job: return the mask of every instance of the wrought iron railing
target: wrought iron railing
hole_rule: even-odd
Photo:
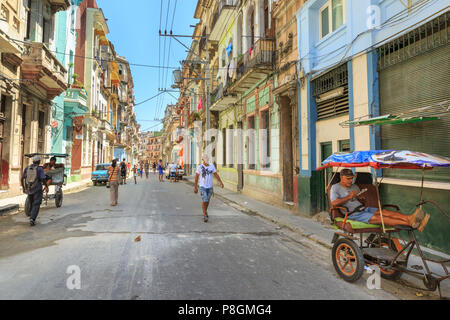
[[[255,42],[253,46],[238,60],[236,72],[237,72],[236,79],[238,79],[247,73],[249,70],[257,68],[273,69],[275,60],[275,43],[274,39],[269,39],[261,38]]]
[[[314,85],[313,94],[315,97],[321,94],[343,86],[348,85],[348,71],[347,64],[343,64],[321,76],[313,81],[313,87]]]
[[[428,51],[447,44],[450,42],[450,12],[446,12],[438,17],[399,37],[377,48],[379,59],[379,66],[380,70],[393,65],[407,60]]]

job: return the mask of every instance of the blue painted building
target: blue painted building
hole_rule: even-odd
[[[73,118],[79,117],[85,114],[87,110],[86,105],[87,97],[85,91],[80,88],[75,88],[71,87],[65,92],[54,99],[52,103],[52,140],[51,151],[55,153],[66,153],[71,156],[65,161],[66,171],[69,181],[74,180],[79,180],[81,176],[72,174],[71,170],[73,137]],[[56,14],[55,23],[55,41],[56,57],[64,66],[68,71],[68,77],[67,82],[72,86],[73,82],[74,58],[77,38],[75,30],[78,10],[78,6],[83,0],[71,0],[71,6],[65,11],[61,11]]]
[[[376,149],[403,149],[450,156],[449,117],[445,115],[434,121],[374,126],[348,126],[350,120],[371,118],[381,115],[400,115],[413,111],[410,115],[420,117],[424,107],[433,113],[450,100],[448,85],[450,80],[449,17],[448,0],[411,1],[409,8],[406,1],[394,0],[309,0],[297,12],[298,29],[299,67],[299,144],[300,155],[299,208],[302,213],[313,214],[326,209],[325,189],[329,181],[329,174],[315,171],[324,159],[333,152]],[[410,212],[419,196],[420,172],[390,172],[386,171],[377,173],[384,176],[382,192],[383,200],[387,203],[400,201],[402,212]],[[450,172],[446,168],[426,175],[425,191],[430,198],[448,205],[450,197]],[[443,238],[450,225],[437,213],[421,237],[431,245],[450,251],[450,244]]]

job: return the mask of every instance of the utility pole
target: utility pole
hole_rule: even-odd
[[[194,80],[206,80],[206,104],[205,108],[206,118],[206,141],[208,144],[210,140],[210,136],[209,132],[211,125],[210,120],[211,122],[210,115],[210,106],[211,102],[210,98],[211,84],[210,64],[209,49],[209,42],[208,44],[209,35],[202,36],[186,35],[174,35],[171,31],[169,35],[165,32],[163,35],[160,30],[160,36],[167,36],[172,37],[179,42],[184,46],[186,46],[178,40],[177,37],[181,37],[198,38],[200,39],[205,38],[206,53],[206,57],[205,61],[202,61],[201,57],[193,52],[193,54],[197,56],[200,60],[198,61],[189,61],[192,63],[202,64],[206,64],[206,78],[188,78]]]

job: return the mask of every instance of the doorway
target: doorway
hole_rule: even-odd
[[[291,99],[286,96],[280,96],[280,128],[281,132],[280,137],[281,138],[280,145],[282,145],[281,152],[282,165],[283,185],[283,202],[293,202],[294,198],[294,185],[293,183],[294,173],[292,138],[293,137],[292,130],[292,114]]]
[[[319,211],[326,211],[328,210],[327,187],[332,174],[332,168],[327,168],[327,169],[320,171],[320,189],[318,201]],[[321,151],[321,162],[322,162],[332,155],[332,142],[327,142],[321,143],[320,147]]]

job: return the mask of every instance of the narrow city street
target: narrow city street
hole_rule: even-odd
[[[31,228],[24,213],[0,218],[0,299],[221,299],[394,299],[394,296],[382,290],[368,290],[363,279],[355,285],[340,280],[333,270],[328,250],[305,240],[297,239],[282,231],[275,225],[233,209],[215,197],[209,211],[210,221],[204,224],[200,211],[200,196],[194,194],[192,186],[185,183],[159,183],[153,173],[149,180],[139,178],[137,185],[129,183],[120,187],[118,207],[109,207],[109,190],[104,187],[89,187],[83,191],[65,196],[62,208],[56,209],[53,203],[41,210],[37,226]],[[81,273],[81,289],[69,290],[66,285],[68,266],[79,266]]]

